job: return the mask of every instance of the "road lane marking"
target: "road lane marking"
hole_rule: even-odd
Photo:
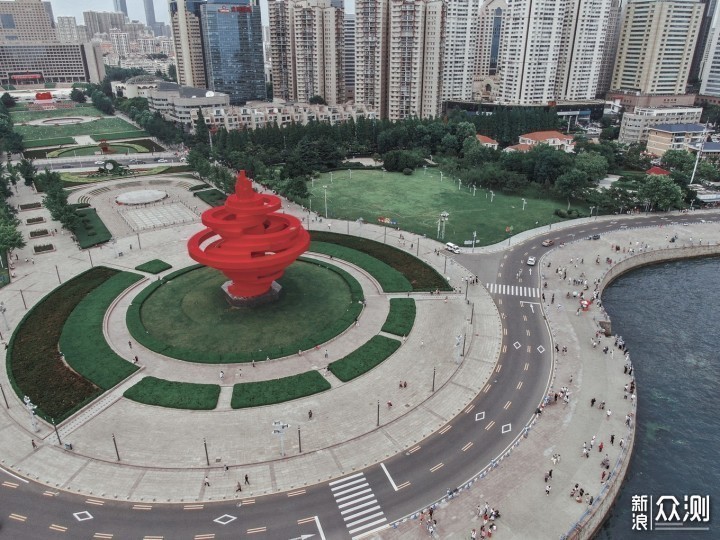
[[[531,334],[529,329],[526,329],[526,335],[528,336],[532,335]]]
[[[464,411],[466,414],[470,412],[474,409],[475,406],[476,405],[472,404],[468,406]]]
[[[287,493],[287,497],[292,497],[302,495],[306,493],[306,490],[304,489],[303,489]]]
[[[503,345],[502,349],[502,353],[506,353],[507,351],[507,345]]]
[[[61,526],[62,525],[51,524],[48,528],[54,531],[61,532],[65,532],[67,531],[67,527]]]
[[[211,540],[215,538],[215,534],[213,533],[209,533],[205,534],[198,534],[194,536],[194,540]]]
[[[528,320],[526,315],[523,315],[523,321],[526,322],[528,321],[526,320]]]
[[[314,516],[315,521],[320,535],[320,539],[322,540],[326,540],[324,533],[324,532],[320,523],[318,516]]]
[[[529,353],[533,352],[532,351],[532,349],[530,345],[529,344],[526,348],[526,352]]]
[[[530,366],[530,364],[529,363],[525,363],[524,370],[524,371],[528,371]]]
[[[491,384],[487,384],[483,390],[483,393],[487,393],[490,389],[492,386]]]
[[[461,450],[464,452],[471,448],[472,447],[474,443],[472,442],[468,442]]]
[[[495,371],[497,372],[495,373],[499,373],[500,372],[502,368],[502,364],[498,364]]]
[[[511,403],[511,401],[507,401],[504,407],[502,407],[506,410],[510,407]]]
[[[43,492],[43,494],[44,496],[53,497],[59,494],[59,492],[55,492],[47,490]]]
[[[308,523],[314,521],[315,521],[316,517],[315,516],[311,516],[311,517],[304,518],[297,520],[297,524],[299,525]]]
[[[444,463],[441,462],[430,469],[430,472],[434,472],[438,470],[444,466]]]
[[[397,491],[399,489],[392,478],[386,467],[384,463],[380,463],[381,468],[382,468],[386,475],[394,490]]]
[[[503,333],[504,335],[508,335],[508,331],[507,328],[503,328]]]
[[[495,422],[493,421],[491,421],[485,428],[485,430],[489,430],[494,426]]]
[[[27,484],[29,481],[18,476],[10,472],[4,468],[0,466],[0,471],[16,479],[17,480]]]
[[[2,486],[14,489],[20,486],[19,485],[19,484],[12,482],[8,481],[4,481],[2,484]]]
[[[520,390],[523,384],[523,381],[519,381],[518,386],[517,384],[516,389]]]
[[[134,504],[132,507],[133,510],[139,510],[148,511],[152,509],[152,505],[138,504]]]
[[[9,516],[9,518],[17,521],[24,522],[27,520],[27,517],[22,515],[11,513]]]
[[[417,445],[416,446],[407,451],[406,454],[409,455],[421,449],[421,446]]]
[[[200,510],[204,508],[204,504],[187,504],[182,508],[185,510]]]
[[[99,506],[103,506],[105,501],[93,499],[86,499],[85,503],[87,504]]]
[[[248,505],[255,504],[255,499],[253,498],[251,499],[244,499],[239,502],[243,505]]]
[[[246,533],[249,534],[253,534],[267,531],[267,528],[265,527],[256,527],[258,528],[254,528],[248,529]]]
[[[398,486],[398,490],[400,490],[412,484],[408,481],[406,481]]]
[[[101,540],[110,540],[115,536],[111,533],[94,533],[93,538]]]
[[[449,424],[440,430],[439,431],[440,434],[443,434],[450,430],[452,427],[453,426]]]

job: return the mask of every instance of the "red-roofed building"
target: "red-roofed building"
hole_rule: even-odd
[[[541,144],[546,144],[554,148],[562,150],[566,152],[574,152],[574,140],[573,136],[563,134],[557,131],[541,131],[524,134],[519,137],[519,143],[534,146]]]
[[[644,172],[648,175],[670,175],[670,172],[662,168],[657,166],[654,166]]]
[[[476,138],[481,145],[487,147],[492,148],[496,150],[498,149],[498,142],[491,138],[477,133]]]
[[[533,145],[525,144],[526,143],[521,143],[515,145],[509,146],[504,149],[505,152],[529,152],[531,149]]]

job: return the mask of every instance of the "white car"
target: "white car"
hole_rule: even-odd
[[[104,165],[105,163],[105,161],[104,161],[99,160],[94,162],[95,165]]]
[[[168,160],[166,159],[158,159],[157,162],[160,163],[168,163]]]
[[[536,258],[531,256],[532,257],[528,257],[527,261],[527,265],[530,266],[534,266],[536,263]]]

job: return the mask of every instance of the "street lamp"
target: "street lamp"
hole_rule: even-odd
[[[461,190],[461,188],[462,182],[461,184],[461,179],[458,179],[458,190]]]
[[[474,249],[476,240],[477,231],[474,231],[473,234],[473,240],[472,249],[472,253],[474,253]]]
[[[524,211],[525,209],[525,205],[526,207],[527,202],[525,198],[522,198],[522,202],[523,206],[522,210]]]
[[[328,174],[330,174],[331,185],[333,182],[333,173],[332,171]]]
[[[273,425],[273,429],[272,434],[278,436],[280,440],[281,448],[281,456],[285,457],[284,442],[285,432],[288,427],[289,429],[289,424],[284,423],[279,421],[274,421],[272,425]]]
[[[493,202],[494,196],[495,196],[494,191],[491,190],[490,192],[491,198],[491,203]]]
[[[592,214],[596,207],[594,206],[590,206],[590,217],[592,217]]]
[[[325,212],[325,216],[327,220],[328,217],[327,196],[327,185],[325,185],[323,186],[324,192]]]
[[[31,421],[31,427],[34,433],[39,431],[37,423],[36,415],[35,410],[37,406],[33,404],[28,396],[24,396],[23,401],[25,404],[25,406],[28,411],[30,415]]]
[[[443,173],[444,172],[440,171],[441,182],[443,182]]]
[[[6,314],[7,309],[4,303],[5,302],[0,302],[0,312],[2,315],[4,322],[5,322],[6,330],[9,330],[9,325],[6,316],[5,312]]]
[[[445,224],[449,217],[449,213],[447,211],[443,211],[440,215],[438,222],[438,226],[437,235],[439,239],[444,239],[445,229]]]
[[[473,196],[477,195],[476,194],[476,189],[477,189],[475,185],[473,187]]]

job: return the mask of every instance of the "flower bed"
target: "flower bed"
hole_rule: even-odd
[[[42,203],[38,202],[33,203],[20,204],[18,208],[22,211],[35,209],[42,208]]]
[[[26,219],[26,224],[28,225],[40,223],[44,223],[46,220],[44,217],[40,216],[36,217]]]
[[[46,229],[39,229],[31,231],[29,233],[30,238],[35,238],[39,237],[48,236],[50,235],[50,232]]]
[[[33,246],[34,253],[38,254],[50,252],[55,251],[54,245],[52,244],[43,244],[41,245],[37,245]]]

